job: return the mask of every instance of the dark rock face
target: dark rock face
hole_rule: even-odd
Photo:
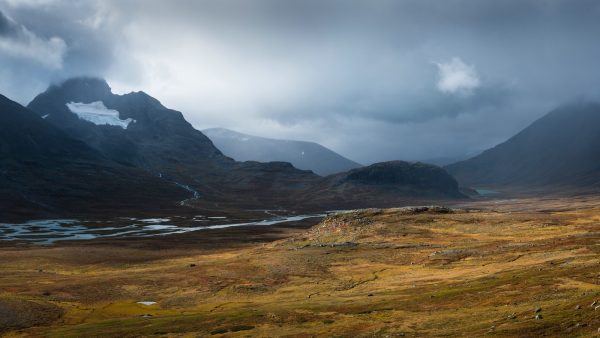
[[[0,95],[0,215],[59,215],[90,212],[92,210],[123,210],[140,209],[144,207],[162,209],[173,208],[177,200],[189,198],[189,193],[174,185],[154,177],[141,170],[124,167],[106,159],[99,153],[82,142],[71,138],[48,123],[31,111]]]
[[[446,168],[461,184],[474,186],[479,185],[504,186],[544,186],[565,185],[582,186],[599,185],[600,179],[600,103],[581,103],[561,107],[549,113],[536,121],[519,133],[505,142],[473,158],[447,166]]]
[[[223,153],[239,161],[257,161],[261,162],[280,161],[288,162],[292,163],[294,167],[305,170],[311,170],[320,176],[325,176],[361,167],[361,165],[346,158],[319,144],[312,142],[274,139],[254,136],[240,133],[231,130],[220,128],[211,128],[203,131]]]

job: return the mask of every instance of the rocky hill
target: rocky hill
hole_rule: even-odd
[[[417,162],[391,161],[372,164],[372,165],[325,177],[317,185],[313,187],[306,203],[310,205],[316,203],[330,206],[330,209],[342,206],[348,208],[381,207],[392,207],[402,205],[426,204],[432,201],[440,200],[463,199],[467,197],[460,192],[457,181],[443,169],[433,165]]]

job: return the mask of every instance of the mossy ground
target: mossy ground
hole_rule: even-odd
[[[466,337],[485,336],[597,336],[600,325],[600,311],[590,305],[596,300],[600,301],[600,209],[594,201],[585,202],[549,199],[474,205],[485,209],[478,211],[406,213],[397,209],[373,210],[348,215],[332,226],[331,219],[309,231],[292,229],[279,240],[226,247],[205,247],[174,241],[171,249],[163,242],[155,250],[151,241],[140,245],[124,245],[120,241],[62,245],[51,247],[5,247],[0,249],[0,310],[22,301],[30,305],[22,315],[26,319],[32,317],[32,311],[56,311],[56,318],[41,322],[22,320],[18,326],[5,326],[3,333],[10,336],[93,337],[137,336],[214,337],[278,336],[297,337],[324,336],[462,336]],[[156,305],[146,306],[135,303],[144,300],[157,301]],[[535,308],[540,308],[541,319],[535,319]]]

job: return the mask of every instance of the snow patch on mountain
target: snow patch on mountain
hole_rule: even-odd
[[[98,125],[111,125],[120,127],[126,130],[130,123],[136,121],[130,118],[124,120],[120,119],[119,112],[116,110],[107,108],[102,101],[97,101],[91,103],[71,102],[66,104],[70,111],[77,115],[80,119],[88,121]]]

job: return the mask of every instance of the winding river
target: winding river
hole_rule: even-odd
[[[121,237],[146,237],[161,236],[213,229],[220,229],[245,226],[267,226],[325,216],[326,215],[305,215],[279,216],[264,220],[240,222],[227,222],[227,216],[215,216],[211,217],[199,216],[186,220],[189,225],[190,222],[203,225],[193,226],[176,225],[182,220],[171,218],[149,218],[145,219],[129,218],[120,218],[116,220],[101,222],[107,224],[119,224],[108,226],[98,226],[99,222],[93,221],[84,221],[73,219],[59,219],[37,220],[21,223],[0,223],[0,240],[9,241],[24,241],[42,245],[50,245],[57,241],[89,240],[98,238]]]

